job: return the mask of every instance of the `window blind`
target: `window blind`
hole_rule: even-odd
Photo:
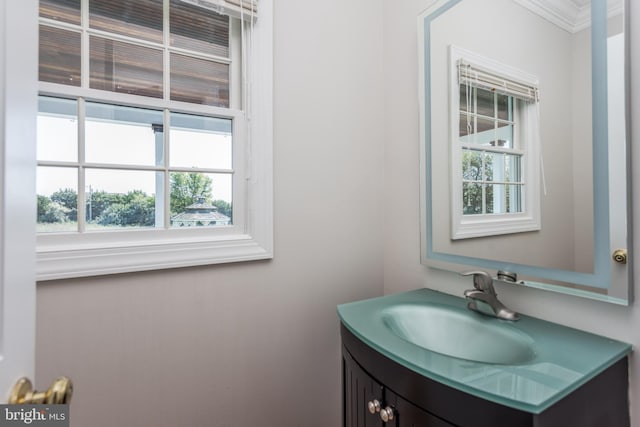
[[[492,71],[486,70],[461,58],[458,62],[458,68],[459,84],[463,84],[488,90],[493,91],[521,99],[527,102],[539,102],[539,89],[537,84],[533,84],[529,82],[519,81],[512,78],[500,75]]]
[[[228,15],[237,18],[243,17],[246,19],[252,17],[254,20],[257,16],[257,8],[258,0],[180,0],[183,2],[187,3],[210,10],[214,10],[218,13]]]

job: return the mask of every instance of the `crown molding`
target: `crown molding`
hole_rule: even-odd
[[[566,31],[572,34],[590,27],[591,15],[591,2],[587,0],[513,0],[517,3],[535,13]],[[623,0],[609,0],[608,13],[609,17],[623,13]]]

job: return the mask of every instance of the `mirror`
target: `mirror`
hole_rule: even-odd
[[[485,269],[497,276],[499,270],[518,274],[516,279],[500,275],[499,280],[626,305],[631,302],[631,256],[625,256],[632,243],[629,225],[630,211],[628,89],[628,20],[624,0],[487,0],[480,2],[465,0],[437,0],[419,16],[421,160],[421,226],[422,262],[428,266],[459,272],[473,267]]]

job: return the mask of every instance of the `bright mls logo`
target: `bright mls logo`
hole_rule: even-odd
[[[50,427],[69,427],[69,405],[0,405],[0,426],[23,426],[27,425],[31,426]]]

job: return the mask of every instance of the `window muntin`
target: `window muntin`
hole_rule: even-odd
[[[75,10],[63,0],[49,0],[40,4],[40,81],[66,85],[89,87],[95,89],[228,108],[231,104],[232,42],[240,45],[239,32],[232,31],[232,26],[240,26],[231,17],[203,8],[174,0],[170,1],[170,9],[163,6],[170,0],[88,0],[88,22],[63,18],[67,15],[59,11]],[[163,18],[163,9],[167,16]]]
[[[55,203],[55,194],[73,189],[77,195],[72,204],[67,200],[57,216],[38,211],[38,231],[42,232],[107,230],[118,228],[165,228],[179,226],[227,226],[232,224],[233,178],[233,119],[89,102],[79,97],[77,101],[41,96],[38,123],[39,144],[43,147],[38,153],[40,169],[37,179],[37,193],[43,210],[50,207],[43,198]],[[55,146],[62,139],[60,156],[44,156],[48,152],[56,153]],[[70,107],[77,107],[81,114],[74,113]],[[193,210],[198,214],[186,219]],[[50,223],[68,223],[65,227]],[[76,180],[73,186],[69,173]],[[82,135],[79,145],[76,137]]]
[[[38,192],[41,208],[59,209],[48,216],[38,215],[38,232],[75,231],[81,233],[98,230],[233,225],[233,192],[243,187],[234,185],[234,152],[241,141],[233,136],[244,124],[243,113],[228,109],[234,96],[239,106],[239,84],[231,85],[231,42],[239,44],[238,32],[232,34],[230,17],[179,1],[149,0],[134,2],[123,0],[92,0],[88,2],[87,20],[66,19],[62,24],[56,16],[74,15],[74,2],[49,0],[41,3],[41,58],[40,69],[41,81],[54,84],[47,87],[48,96],[41,96],[39,115],[38,166]],[[114,92],[137,96],[131,104],[121,103],[103,92]],[[75,193],[74,207],[69,196],[60,207],[51,198],[61,192]],[[198,221],[174,221],[184,207]],[[209,28],[193,27],[193,19]],[[67,90],[65,86],[80,86],[79,91]]]
[[[541,229],[540,212],[540,142],[538,106],[540,98],[537,77],[513,67],[455,46],[450,46],[450,93],[451,201],[451,240],[533,231]]]
[[[179,0],[209,10],[214,10],[229,16],[229,54],[225,57],[167,45],[168,14],[164,16],[162,45],[144,40],[134,40],[126,36],[89,28],[86,9],[82,14],[82,26],[69,25],[60,20],[41,16],[40,25],[77,32],[81,39],[81,87],[41,81],[38,88],[43,96],[163,111],[164,117],[164,140],[171,138],[168,117],[175,113],[226,119],[231,122],[233,142],[231,146],[233,170],[211,168],[201,173],[216,175],[218,181],[226,180],[214,186],[212,197],[217,199],[216,189],[227,188],[233,197],[233,220],[231,225],[206,227],[122,228],[112,231],[39,233],[37,244],[37,280],[48,280],[170,268],[273,258],[272,103],[273,50],[273,0],[255,0],[229,0],[223,5],[222,1]],[[163,49],[165,59],[175,53],[229,65],[229,108],[171,100],[169,61],[163,61],[163,98],[146,97],[128,93],[98,90],[89,87],[89,36],[103,37],[146,47]],[[147,170],[155,167],[130,165],[97,165],[104,169],[123,170],[132,169]],[[81,175],[70,165],[65,169],[72,170],[78,193],[86,190]],[[155,210],[164,214],[163,223],[170,224],[169,206],[165,204],[165,211]],[[175,173],[190,173],[192,168],[171,166]],[[50,160],[39,160],[39,169],[49,167]],[[55,169],[63,172],[65,164],[60,161]],[[78,138],[83,136],[82,124],[78,124]],[[50,3],[65,3],[65,0],[41,0]],[[78,106],[74,111],[84,115],[84,107]],[[86,205],[79,202],[78,211],[86,210]],[[169,10],[169,2],[165,0],[164,11]],[[76,152],[82,159],[82,146]],[[219,211],[229,208],[220,203]],[[165,147],[165,156],[169,157],[169,148]],[[251,112],[251,121],[247,116],[246,110]],[[83,7],[91,0],[82,0]],[[87,212],[78,212],[81,219]],[[165,203],[170,195],[165,194]],[[82,123],[82,116],[76,119]]]
[[[513,97],[464,84],[460,85],[459,141],[462,152],[462,215],[505,214],[522,212],[524,207],[523,202],[524,180],[521,172],[523,152],[518,149],[516,117],[520,116],[521,101]]]

